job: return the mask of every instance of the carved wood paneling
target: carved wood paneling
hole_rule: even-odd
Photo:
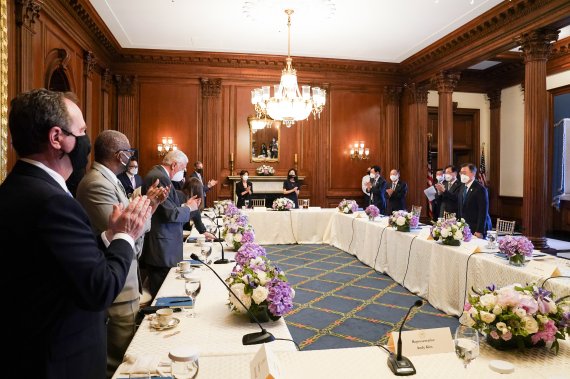
[[[222,83],[221,79],[200,78],[201,90],[201,122],[199,134],[201,137],[198,149],[200,158],[197,160],[202,160],[204,165],[204,179],[206,182],[211,179],[221,180],[218,176],[220,172],[222,156],[222,149],[211,148],[219,145],[221,137],[221,89]],[[213,205],[213,200],[218,198],[218,192],[219,186],[215,186],[210,189],[207,198],[207,206]]]
[[[453,108],[452,95],[461,75],[456,72],[446,72],[442,71],[437,74],[434,79],[439,96],[438,119],[438,138],[437,142],[438,156],[438,160],[442,163],[447,162],[453,165]]]
[[[486,147],[486,153],[490,158],[488,181],[489,199],[490,199],[489,212],[492,215],[498,215],[499,207],[498,207],[500,188],[499,189],[500,179],[500,152],[501,146],[500,131],[501,125],[500,121],[501,103],[501,89],[496,89],[487,93],[490,105],[490,146]]]
[[[400,110],[399,106],[401,97],[402,90],[402,86],[384,86],[384,93],[385,107],[384,128],[385,136],[384,141],[388,142],[383,146],[389,146],[391,147],[382,149],[384,153],[384,161],[386,166],[386,170],[390,170],[394,168],[399,169],[399,148],[400,140],[399,138],[400,120],[399,116]]]

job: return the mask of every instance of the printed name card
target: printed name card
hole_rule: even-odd
[[[414,356],[447,353],[454,352],[455,349],[453,340],[451,334],[450,327],[444,328],[423,329],[419,330],[407,331],[402,332],[402,351],[404,356]],[[397,341],[400,333],[392,332],[388,344],[391,351],[396,352]]]
[[[542,262],[534,260],[530,260],[526,265],[525,269],[532,274],[542,277],[555,277],[560,276],[560,271],[556,265]]]
[[[256,212],[263,212],[267,211],[267,208],[265,206],[259,207],[257,206],[253,208],[253,211]]]
[[[256,354],[253,359],[250,363],[250,367],[251,379],[278,379],[282,376],[280,371],[279,364],[275,356],[271,350],[266,347],[266,344],[262,344],[261,348],[259,350]]]

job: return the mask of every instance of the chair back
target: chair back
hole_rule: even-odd
[[[515,221],[510,221],[499,219],[497,219],[496,227],[497,235],[511,235],[514,233],[515,227]]]
[[[456,213],[455,213],[444,211],[443,216],[444,219],[447,220],[452,218],[456,218]]]
[[[310,199],[300,199],[299,202],[299,206],[301,209],[305,209],[309,208],[310,204]]]
[[[420,217],[422,208],[422,206],[412,205],[411,210],[411,212],[412,214],[417,216]]]
[[[265,200],[266,199],[262,198],[251,199],[252,203],[252,206],[255,207],[265,207]]]

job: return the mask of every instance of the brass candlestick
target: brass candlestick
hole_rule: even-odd
[[[298,157],[296,152],[294,155],[294,167],[297,172],[298,170]]]
[[[234,176],[234,160],[233,153],[230,153],[230,175]]]

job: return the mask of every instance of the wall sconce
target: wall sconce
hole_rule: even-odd
[[[173,144],[173,138],[171,137],[162,137],[162,143],[157,144],[158,156],[162,156],[166,155],[169,151],[172,151],[177,150],[177,144]]]
[[[353,159],[365,160],[369,159],[369,155],[370,153],[369,148],[365,148],[365,145],[363,141],[359,141],[361,142],[356,142],[352,145],[349,146],[350,152],[350,158]]]

